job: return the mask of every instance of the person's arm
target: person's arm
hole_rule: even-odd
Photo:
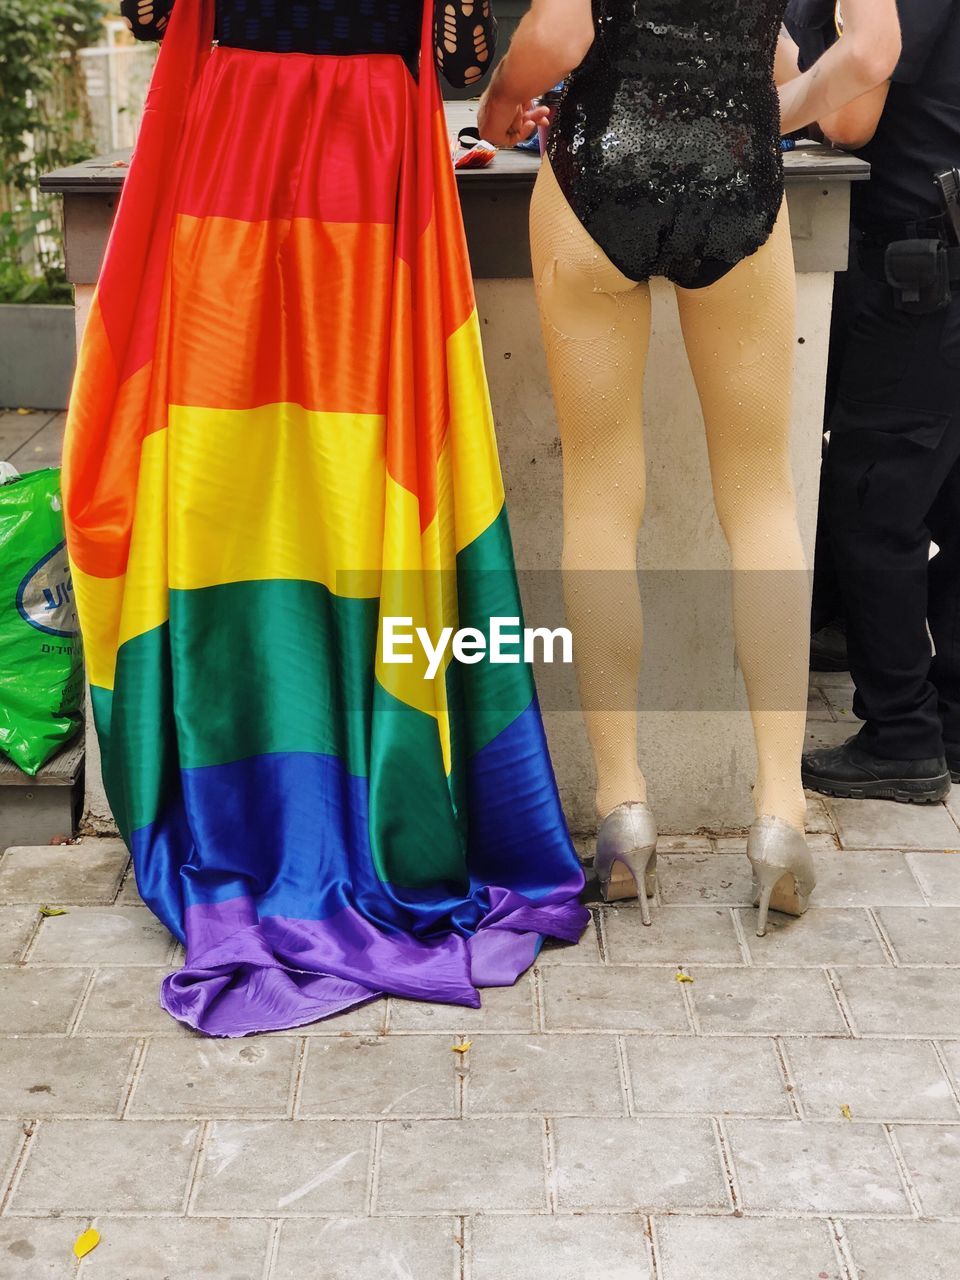
[[[797,45],[791,37],[786,26],[782,26],[776,49],[774,76],[775,83],[779,87],[798,77],[802,74],[799,63],[800,59],[800,51]]]
[[[885,103],[888,84],[901,52],[900,24],[895,0],[844,0],[844,34],[819,60],[804,73],[780,85],[782,129],[788,134],[817,121],[830,139],[850,145],[864,145],[873,134]],[[857,111],[843,114],[851,104],[857,104]],[[837,131],[833,135],[828,125]]]
[[[161,41],[175,0],[121,0],[121,13],[135,38],[142,41]]]
[[[481,137],[499,146],[511,146],[530,136],[547,112],[545,108],[531,110],[530,101],[558,83],[583,61],[593,41],[594,35],[591,0],[533,0],[531,7],[518,26],[507,54],[496,70],[480,104],[478,124]]]
[[[920,78],[953,12],[954,0],[909,0],[909,5],[902,8],[901,37],[902,48],[899,59],[889,81],[820,121],[825,134],[838,146],[856,149],[866,145],[873,137],[885,107],[891,83],[912,84]]]
[[[490,67],[495,52],[497,40],[497,24],[492,11],[490,0],[435,0],[435,36],[434,43],[437,68],[446,81],[455,88],[467,87],[481,80]]]
[[[851,102],[839,110],[823,118],[818,122],[825,139],[834,146],[842,149],[857,150],[867,145],[874,136],[887,102],[891,82],[888,78],[874,89]]]

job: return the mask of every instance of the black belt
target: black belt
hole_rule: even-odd
[[[946,213],[923,219],[900,221],[876,221],[857,228],[857,235],[867,243],[883,247],[895,241],[913,239],[940,238],[948,243],[951,238],[951,228]]]

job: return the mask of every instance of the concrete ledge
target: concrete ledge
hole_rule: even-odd
[[[0,406],[54,409],[64,409],[67,405],[76,357],[74,334],[74,307],[61,305],[0,304]]]

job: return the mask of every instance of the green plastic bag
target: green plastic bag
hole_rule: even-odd
[[[45,469],[19,477],[12,465],[0,463],[0,751],[31,776],[66,742],[76,734],[82,722],[83,694],[82,650],[64,536],[58,469]]]

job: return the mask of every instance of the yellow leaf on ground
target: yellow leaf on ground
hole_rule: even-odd
[[[694,983],[694,978],[679,970],[676,975],[676,981],[680,983]]]
[[[840,1109],[841,1114],[845,1119],[849,1121],[853,1119],[852,1111],[849,1105],[843,1104]]]
[[[464,1054],[472,1047],[472,1041],[467,1041],[458,1045],[452,1046],[452,1052]]]
[[[48,917],[55,917],[65,915],[69,913],[64,909],[56,907],[52,907],[47,905],[41,905],[39,909],[41,916]]]
[[[100,1242],[101,1238],[100,1233],[95,1229],[91,1228],[83,1232],[76,1240],[73,1247],[73,1252],[78,1259],[81,1259],[94,1250]]]
[[[21,407],[17,409],[17,415],[23,416],[32,415],[35,411],[30,408]]]

